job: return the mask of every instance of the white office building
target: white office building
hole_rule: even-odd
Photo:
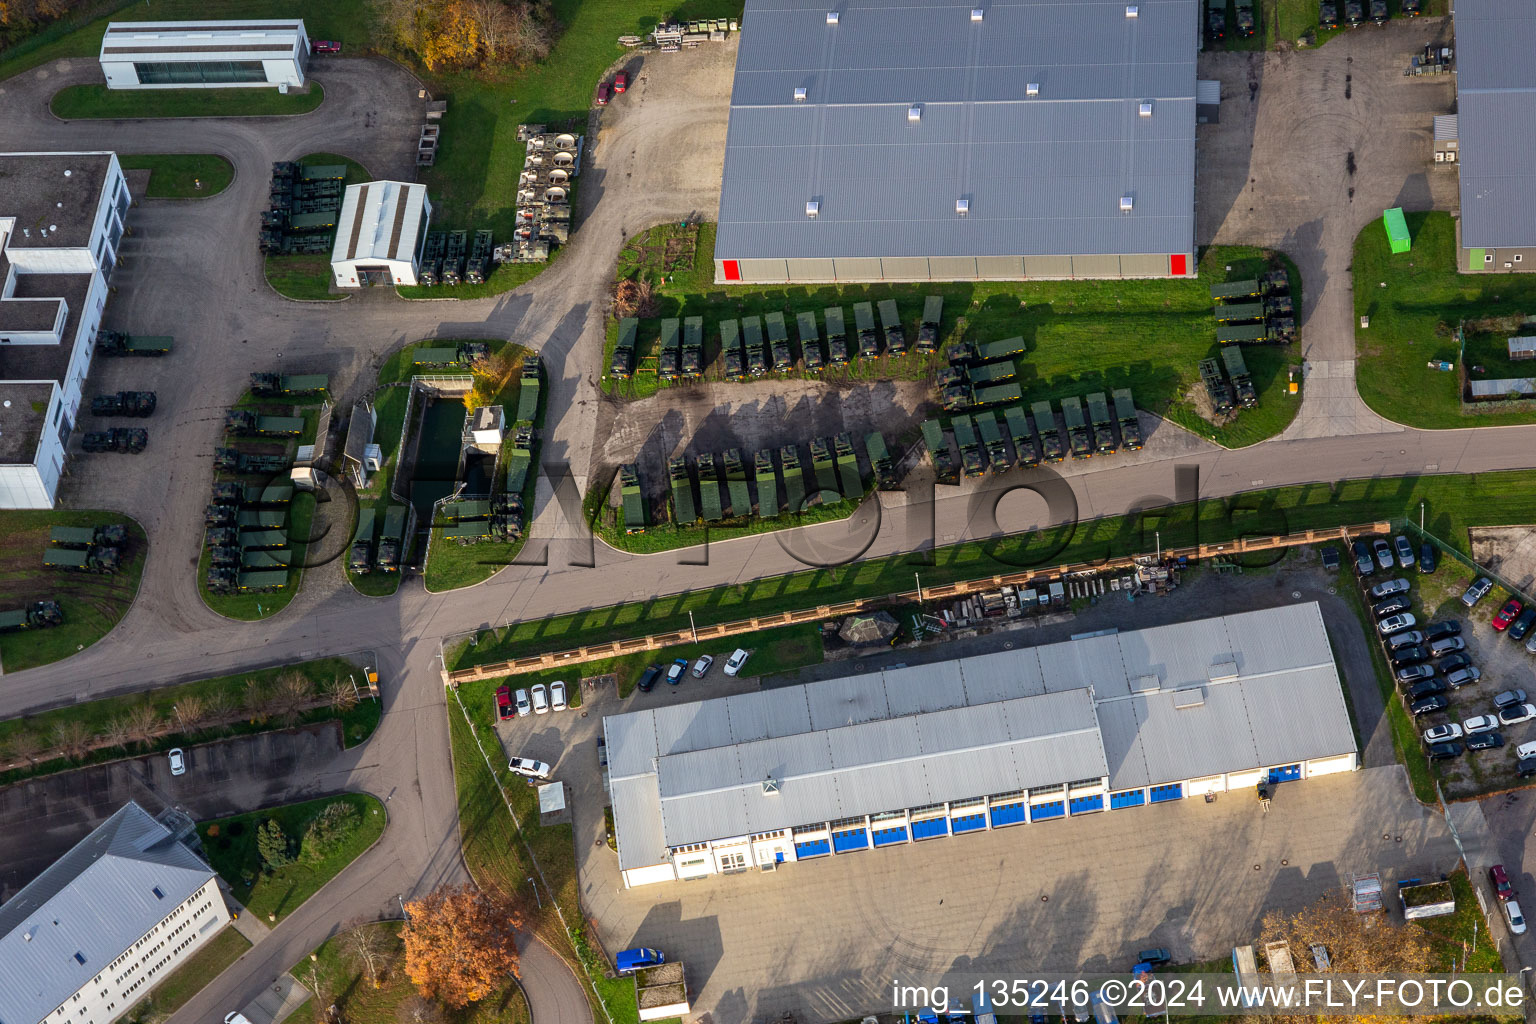
[[[0,1024],[108,1024],[126,1012],[156,985],[207,944],[230,920],[214,871],[167,828],[135,803],[128,803],[0,908]]]
[[[100,52],[100,64],[109,89],[229,88],[234,87],[303,87],[310,49],[303,20],[242,19],[230,21],[157,22],[111,22],[105,31]]]
[[[337,288],[357,288],[372,285],[416,285],[431,216],[431,208],[425,185],[393,181],[376,181],[347,186],[338,222],[331,263]]]
[[[111,152],[0,154],[0,327],[0,509],[53,507],[65,461],[65,448],[78,416],[82,394],[131,197],[117,159]]]

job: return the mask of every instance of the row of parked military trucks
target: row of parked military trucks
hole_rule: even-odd
[[[171,350],[174,341],[171,337],[159,336],[130,335],[123,332],[103,330],[98,333],[96,342],[97,352],[104,356],[162,356]],[[91,411],[95,416],[146,418],[154,412],[157,404],[157,393],[144,391],[120,391],[115,393],[98,395],[92,398]],[[148,433],[144,428],[111,427],[105,430],[84,433],[81,440],[82,450],[89,453],[110,452],[132,454],[141,453],[147,447]]]
[[[1319,0],[1319,25],[1325,29],[1340,27],[1342,7],[1343,24],[1351,28],[1357,27],[1365,21],[1368,7],[1368,19],[1379,25],[1385,24],[1390,16],[1387,0],[1369,0],[1368,4],[1358,0]],[[1416,17],[1422,13],[1422,0],[1398,0],[1399,13],[1405,17]]]
[[[456,286],[462,283],[472,285],[483,283],[494,269],[496,250],[491,229],[479,229],[471,233],[465,230],[429,233],[425,243],[418,279],[422,286]]]
[[[1223,345],[1236,344],[1285,344],[1295,339],[1295,313],[1287,271],[1281,267],[1275,267],[1259,278],[1226,282],[1210,286],[1214,317],[1217,322],[1217,341]]]
[[[43,564],[48,568],[107,574],[115,573],[121,566],[127,541],[127,527],[120,524],[78,527],[54,527],[50,530],[49,545],[44,553]]]
[[[1101,391],[1086,396],[1087,415],[1081,398],[1071,396],[1060,399],[1060,421],[1050,401],[1035,401],[1027,410],[1022,402],[999,408],[974,409],[951,416],[950,424],[961,459],[956,464],[941,422],[935,418],[924,422],[921,427],[925,445],[940,482],[956,483],[962,471],[966,477],[980,477],[990,470],[1000,473],[1016,466],[1024,468],[1062,461],[1066,456],[1082,459],[1142,448],[1143,435],[1130,388],[1115,389],[1110,397]]]
[[[1227,33],[1227,21],[1226,16],[1227,0],[1204,0],[1206,33],[1209,40],[1215,42],[1224,39]],[[1244,38],[1252,37],[1256,31],[1255,5],[1253,0],[1234,0],[1234,20],[1233,29],[1235,37]]]
[[[258,249],[264,254],[325,254],[331,251],[335,228],[344,201],[346,165],[301,165],[290,162],[273,163],[268,209],[262,213]]]
[[[378,516],[376,509],[369,507],[360,510],[356,527],[349,550],[348,567],[350,572],[360,575],[375,571],[389,573],[399,571],[403,555],[410,511],[409,506],[392,504],[385,509],[382,517]]]
[[[718,325],[724,379],[738,381],[773,373],[790,373],[801,367],[810,374],[848,365],[854,360],[906,355],[909,345],[895,300],[883,300],[877,303],[861,302],[853,305],[855,333],[850,340],[841,305],[824,309],[825,336],[814,312],[795,313],[796,341],[792,343],[785,314],[778,312],[721,321]],[[703,317],[663,318],[657,343],[655,373],[660,380],[696,379],[703,376],[705,364]],[[608,373],[619,379],[628,379],[637,372],[637,342],[640,322],[636,317],[621,319]],[[927,355],[937,350],[943,303],[942,296],[927,296],[912,352]]]

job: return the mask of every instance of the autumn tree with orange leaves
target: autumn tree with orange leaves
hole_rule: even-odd
[[[521,66],[545,57],[550,47],[552,18],[547,0],[379,0],[379,17],[396,48],[416,54],[428,70],[479,69],[502,65]]]
[[[461,1008],[496,991],[519,968],[514,936],[523,923],[520,911],[505,895],[467,885],[439,887],[424,897],[406,904],[407,921],[403,931],[405,972],[422,995],[451,1008]]]

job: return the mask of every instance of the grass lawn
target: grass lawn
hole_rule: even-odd
[[[1435,947],[1437,962],[1432,965],[1433,970],[1449,973],[1501,973],[1504,968],[1497,946],[1492,939],[1465,868],[1459,868],[1449,877],[1455,894],[1456,910],[1454,914],[1441,917],[1419,919],[1417,923],[1436,938]]]
[[[145,198],[208,198],[225,190],[233,179],[233,167],[225,157],[211,154],[147,154],[143,155],[120,155],[119,161],[124,170],[148,169],[152,172]]]
[[[304,92],[292,91],[282,94],[272,89],[241,88],[169,90],[111,90],[104,84],[79,84],[65,87],[53,97],[49,107],[55,115],[66,120],[81,119],[236,117],[306,114],[317,108],[324,99],[323,88],[312,80]]]
[[[279,920],[291,913],[366,849],[382,834],[387,820],[382,803],[367,794],[346,794],[336,797],[298,803],[205,822],[199,825],[209,863],[229,884],[236,899],[264,921],[272,914]],[[313,863],[296,862],[264,872],[256,841],[258,827],[269,819],[276,820],[289,840],[291,852],[300,857],[306,827],[327,805],[343,803],[355,808],[359,816],[357,826],[324,857]]]
[[[1100,518],[1029,533],[819,569],[520,622],[491,632],[473,649],[463,645],[447,652],[451,669],[624,637],[666,632],[688,627],[690,610],[700,625],[912,590],[913,572],[920,569],[925,587],[962,580],[1152,551],[1158,531],[1164,549],[1220,542],[1243,536],[1267,536],[1403,517],[1426,503],[1428,530],[1468,553],[1468,526],[1526,524],[1536,521],[1536,470],[1472,475],[1361,479],[1251,492],[1233,498],[1167,505],[1133,516]],[[1248,555],[1248,564],[1259,566],[1274,555]]]
[[[495,296],[519,286],[536,276],[554,261],[558,248],[548,263],[510,263],[496,266],[490,277],[482,284],[461,284],[457,286],[397,286],[395,290],[400,297],[413,300],[452,299],[470,300]],[[435,220],[432,226],[435,231],[437,226]]]
[[[1293,418],[1300,401],[1285,394],[1288,367],[1298,360],[1295,346],[1247,346],[1243,352],[1261,402],[1218,425],[1198,413],[1193,396],[1205,397],[1198,376],[1198,360],[1219,354],[1209,289],[1212,283],[1256,276],[1264,268],[1267,252],[1249,247],[1213,247],[1202,256],[1197,280],[987,282],[828,286],[721,286],[713,283],[714,225],[699,229],[692,269],[666,270],[667,284],[655,284],[658,317],[641,321],[636,367],[644,367],[659,334],[659,317],[704,317],[706,372],[720,373],[718,322],[722,320],[782,311],[795,338],[794,313],[814,310],[824,332],[823,308],[841,304],[851,334],[853,302],[896,299],[908,338],[915,338],[925,296],[938,294],[945,299],[941,346],[965,339],[989,341],[1022,335],[1028,350],[1015,361],[1024,403],[1130,386],[1137,405],[1227,447],[1242,447],[1279,434]],[[633,237],[619,255],[618,278],[643,276],[656,283],[664,271],[659,258],[666,237],[680,234],[679,226],[667,223]],[[930,357],[910,355],[825,372],[828,381],[891,376],[922,380],[944,363],[942,352]],[[604,392],[630,398],[644,397],[670,385],[645,372],[623,382],[607,375],[618,323],[610,318],[601,371]],[[1300,306],[1302,281],[1287,259],[1296,304]],[[1148,338],[1156,338],[1156,356],[1148,346]]]
[[[1524,274],[1459,274],[1456,270],[1455,230],[1449,213],[1407,213],[1413,250],[1402,254],[1391,254],[1381,222],[1369,223],[1356,239],[1353,266],[1356,315],[1370,315],[1370,328],[1356,330],[1358,361],[1357,386],[1362,399],[1375,411],[1391,420],[1419,428],[1443,429],[1536,422],[1536,401],[1482,403],[1469,411],[1460,400],[1459,373],[1428,369],[1430,359],[1462,363],[1455,334],[1458,323],[1466,323],[1466,367],[1482,366],[1486,372],[1472,375],[1472,380],[1530,376],[1534,371],[1530,362],[1511,362],[1507,356],[1506,337],[1532,331],[1519,328],[1524,318],[1536,315],[1536,277]]]
[[[230,924],[205,943],[199,951],[159,983],[123,1016],[124,1024],[151,1024],[172,1014],[239,958],[252,944]]]
[[[114,627],[129,608],[137,592],[147,549],[146,533],[134,520],[120,513],[83,510],[0,511],[0,610],[13,610],[40,600],[57,600],[65,619],[58,627],[0,635],[0,670],[14,672],[60,660],[96,642]],[[42,562],[53,526],[93,526],[125,523],[129,536],[121,569],[112,575],[43,568]]]
[[[329,290],[333,277],[329,255],[323,254],[265,254],[263,271],[270,286],[280,294],[291,299],[306,301],[338,301],[347,297],[343,294],[334,294]],[[302,164],[328,165],[343,164],[348,167],[344,183],[348,185],[368,181],[371,177],[365,167],[351,158],[337,154],[324,152],[308,154],[295,161]]]
[[[1310,33],[1314,35],[1316,44],[1320,45],[1348,30],[1347,26],[1323,31],[1319,26],[1319,5],[1317,0],[1261,0],[1258,16],[1260,32],[1265,36],[1265,48],[1276,48],[1277,43],[1286,47],[1293,46]],[[1422,9],[1423,16],[1445,16],[1449,11],[1450,0],[1423,0]],[[1400,3],[1396,0],[1388,0],[1389,15],[1393,18],[1400,17]],[[1344,12],[1344,0],[1338,0],[1338,12],[1342,19]],[[1227,25],[1235,25],[1234,16],[1229,9]]]

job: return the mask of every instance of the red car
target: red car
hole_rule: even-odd
[[[628,77],[627,72],[621,71],[616,74],[613,85],[614,93],[622,93],[626,92],[628,84]]]
[[[498,717],[501,720],[507,720],[514,717],[514,710],[509,686],[504,685],[498,688],[495,693]]]
[[[340,41],[324,40],[313,40],[311,44],[312,51],[317,54],[339,54],[342,49],[342,45]]]
[[[1516,894],[1503,865],[1495,865],[1489,868],[1488,875],[1496,895],[1500,901],[1506,901],[1512,899]]]
[[[1516,599],[1510,599],[1492,619],[1492,626],[1497,631],[1504,631],[1520,613],[1523,607],[1521,602]]]
[[[600,106],[607,105],[612,95],[612,88],[607,81],[602,81],[597,87],[595,95],[595,105]]]

